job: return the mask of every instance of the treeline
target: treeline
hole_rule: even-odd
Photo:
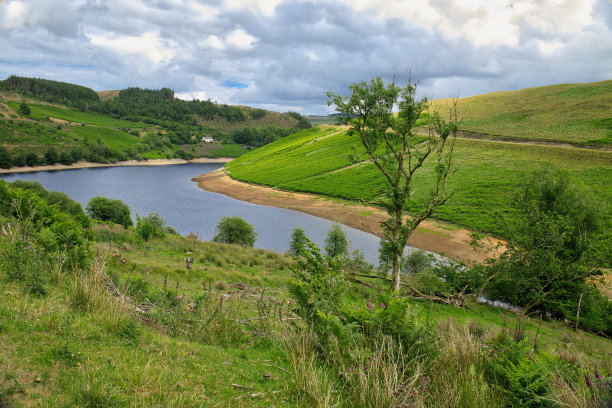
[[[60,103],[85,109],[98,107],[100,100],[96,92],[89,88],[82,86],[64,82],[35,78],[20,77],[15,75],[12,75],[5,80],[0,81],[0,89],[13,91],[53,103]]]
[[[187,101],[175,98],[173,90],[166,88],[159,90],[144,89],[133,87],[120,91],[118,97],[100,103],[99,112],[127,120],[139,121],[164,126],[164,121],[174,121],[192,125],[198,125],[193,115],[199,115],[208,120],[222,118],[232,123],[248,120],[247,114],[241,108],[225,105],[219,105],[210,101],[201,101],[197,100]]]
[[[296,112],[287,112],[288,115],[298,120],[297,126],[289,129],[273,126],[269,126],[265,128],[259,128],[247,127],[235,131],[231,134],[231,138],[234,143],[246,145],[254,147],[260,147],[286,136],[311,127],[311,123],[303,116]]]

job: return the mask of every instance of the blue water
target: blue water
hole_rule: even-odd
[[[167,223],[183,235],[193,232],[204,240],[211,240],[215,234],[215,227],[222,216],[240,216],[253,225],[258,235],[254,246],[280,252],[286,252],[292,229],[302,227],[310,239],[323,249],[326,234],[333,222],[296,211],[252,204],[200,189],[190,178],[221,168],[221,164],[193,164],[180,165],[113,167],[10,174],[0,174],[5,181],[24,180],[39,181],[47,190],[64,192],[84,206],[92,197],[99,196],[121,200],[131,207],[133,219],[136,213],[144,215],[157,211]],[[377,264],[379,237],[346,226],[342,227],[351,243],[351,250],[357,249],[363,252],[368,262]]]

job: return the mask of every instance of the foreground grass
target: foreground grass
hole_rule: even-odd
[[[120,227],[98,226],[94,251],[101,255],[87,272],[53,273],[46,297],[25,294],[20,284],[0,278],[0,402],[6,406],[144,406],[148,407],[195,406],[243,407],[324,406],[355,406],[357,402],[338,381],[338,372],[350,368],[326,365],[303,347],[317,347],[311,333],[296,321],[290,306],[287,285],[292,279],[293,260],[287,256],[267,251],[199,241],[175,236],[143,243]],[[450,353],[470,335],[483,339],[500,329],[515,314],[485,306],[461,309],[414,300],[411,304],[411,315],[416,317],[420,325],[435,328],[449,338],[441,343],[442,357],[455,361]],[[567,328],[558,323],[528,319],[526,330],[529,334],[539,333],[540,343],[548,350],[597,367],[604,374],[612,371],[610,340]],[[419,406],[444,406],[437,403],[448,398],[459,401],[468,401],[451,387],[438,397],[431,391],[426,398],[412,400]],[[354,286],[346,292],[347,301],[356,308],[377,295],[371,288]],[[363,377],[364,402],[356,406],[389,406],[373,398],[370,379]],[[499,406],[504,399],[490,390],[483,394],[469,396],[487,406]],[[459,368],[467,385],[485,383],[471,379],[468,367]],[[422,377],[432,369],[422,366],[414,389],[421,390]],[[355,356],[357,366],[362,357],[370,365],[377,357]],[[435,375],[435,380],[451,386],[453,381]],[[470,353],[483,354],[474,340]],[[186,257],[195,259],[191,270],[186,269]],[[381,398],[393,390],[379,389]],[[6,243],[6,237],[1,237],[0,250]],[[446,385],[434,388],[441,392]],[[444,364],[444,358],[434,364]]]

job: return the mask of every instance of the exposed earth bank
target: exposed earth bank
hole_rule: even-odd
[[[135,160],[123,161],[112,163],[97,163],[82,161],[69,165],[58,164],[52,165],[46,165],[27,167],[15,167],[8,169],[0,169],[0,174],[5,173],[19,173],[43,171],[68,170],[75,169],[105,167],[136,166],[146,166],[167,165],[193,163],[226,163],[232,160],[232,158],[198,158],[189,160],[177,159],[152,159],[140,161]]]
[[[380,222],[387,218],[386,212],[370,206],[361,205],[309,194],[289,192],[267,187],[245,183],[233,179],[227,175],[222,168],[213,172],[196,177],[191,180],[198,182],[199,187],[208,191],[220,193],[231,197],[256,204],[290,209],[299,211],[340,223],[363,231],[381,236]],[[448,224],[432,220],[428,220],[422,223],[409,239],[408,245],[448,256],[466,262],[481,261],[492,255],[474,251],[470,244],[471,240],[470,231]],[[489,248],[493,247],[501,241],[491,237]]]

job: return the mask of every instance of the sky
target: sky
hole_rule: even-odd
[[[461,97],[490,92],[561,83],[589,82],[612,79],[612,0],[220,0],[0,0],[0,79],[12,74],[51,79],[84,85],[99,91],[135,86],[153,89],[172,88],[180,98],[209,100],[235,105],[246,105],[284,112],[291,110],[306,114],[323,114],[333,112],[327,105],[326,91],[346,95],[351,83],[380,76],[389,81],[395,75],[398,83],[405,84],[409,75],[419,83],[419,91],[430,98]]]

